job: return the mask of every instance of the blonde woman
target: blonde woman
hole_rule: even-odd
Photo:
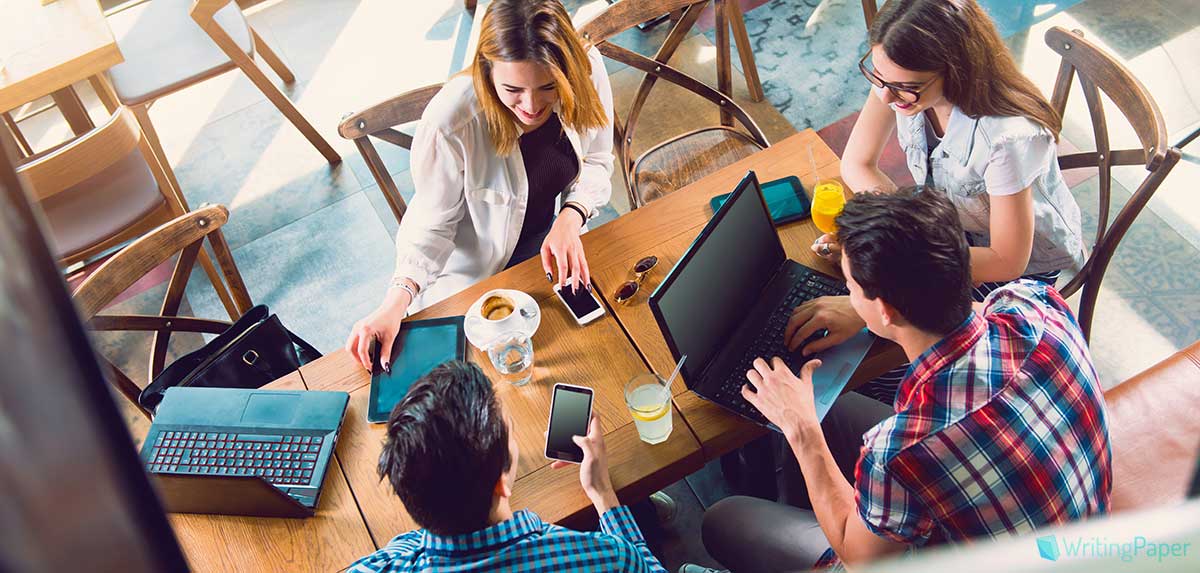
[[[345,346],[369,370],[371,340],[379,338],[385,371],[402,318],[497,272],[538,255],[550,281],[569,288],[591,288],[589,269],[580,238],[586,223],[611,196],[613,101],[609,81],[599,51],[584,45],[560,0],[496,0],[490,4],[483,19],[476,57],[469,70],[450,79],[427,107],[415,134],[411,158],[415,195],[397,233],[397,261],[392,284],[379,308],[355,324]]]

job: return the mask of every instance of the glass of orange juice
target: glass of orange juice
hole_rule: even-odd
[[[836,217],[842,213],[845,203],[844,189],[841,184],[832,180],[819,181],[814,190],[811,212],[812,220],[819,230],[828,234],[837,234]]]

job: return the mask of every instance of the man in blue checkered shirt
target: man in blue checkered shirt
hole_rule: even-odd
[[[350,573],[395,573],[415,571],[459,572],[517,570],[525,572],[592,571],[666,572],[650,551],[628,508],[620,504],[611,483],[599,419],[592,418],[587,435],[573,437],[585,454],[578,470],[582,487],[600,515],[600,532],[579,532],[544,522],[529,510],[511,511],[509,503],[516,475],[518,452],[515,436],[486,375],[476,365],[453,360],[438,367],[417,382],[391,414],[379,466],[380,475],[387,477],[413,519],[424,528],[398,535],[388,545],[349,566]]]

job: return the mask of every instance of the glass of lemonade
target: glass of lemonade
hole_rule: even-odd
[[[502,379],[516,386],[521,386],[529,382],[532,376],[533,348],[531,337],[521,332],[507,332],[495,338],[487,347],[487,354],[493,366]]]
[[[662,378],[653,373],[645,373],[634,376],[625,386],[624,393],[626,403],[642,441],[651,444],[656,444],[666,441],[672,431],[672,405],[670,388]]]
[[[823,233],[836,234],[837,228],[835,220],[837,216],[841,214],[845,204],[845,197],[842,185],[836,181],[828,180],[819,182],[814,190],[811,212],[811,216],[814,223]]]

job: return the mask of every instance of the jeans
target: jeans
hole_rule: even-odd
[[[705,548],[710,555],[734,572],[804,571],[812,567],[830,546],[816,519],[798,463],[789,450],[783,455],[784,477],[783,504],[753,497],[737,496],[727,498],[715,504],[705,514],[702,526],[702,536]],[[821,425],[828,445],[836,463],[849,483],[854,482],[854,469],[859,457],[865,432],[893,414],[892,408],[859,394],[849,393],[838,398]]]

